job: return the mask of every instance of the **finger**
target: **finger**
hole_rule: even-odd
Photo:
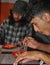
[[[20,60],[16,60],[13,64],[14,65],[18,65],[18,63],[21,59]]]
[[[21,45],[22,43],[22,41],[20,41],[19,40],[18,45]]]
[[[32,40],[31,38],[31,40],[27,37],[25,37],[24,41],[23,39],[23,43],[26,47],[28,43],[33,41]]]
[[[24,56],[19,57],[16,59],[16,63],[17,63],[22,60],[26,58],[25,54]]]
[[[25,46],[29,47],[34,48],[36,49],[36,45],[34,44],[33,43],[33,42],[28,40],[26,44],[25,42]]]
[[[36,44],[34,44],[31,42],[26,45],[28,46],[36,49],[37,48]]]
[[[14,62],[13,65],[18,65],[18,63],[16,62]]]
[[[23,45],[26,46],[27,46],[27,41],[23,41]]]
[[[32,40],[34,38],[30,37],[27,37],[27,39]]]
[[[27,42],[28,38],[26,36],[23,41],[25,44]]]
[[[28,63],[27,62],[32,60],[30,59],[26,59],[28,58],[24,59],[24,60],[20,62],[24,63]]]

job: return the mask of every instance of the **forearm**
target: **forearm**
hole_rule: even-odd
[[[50,45],[49,44],[45,44],[39,43],[40,44],[38,48],[40,50],[45,51],[49,53],[50,53]]]
[[[41,56],[41,60],[42,60],[48,65],[50,65],[50,55],[48,55],[44,53],[42,53]]]

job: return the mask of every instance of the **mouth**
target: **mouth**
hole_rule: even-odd
[[[14,19],[15,21],[19,21],[19,19]]]

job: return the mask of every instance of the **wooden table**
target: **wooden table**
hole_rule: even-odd
[[[13,65],[14,61],[15,61],[15,57],[10,53],[17,50],[19,50],[19,48],[9,49],[3,49],[1,45],[0,47],[1,50],[0,55],[0,65]],[[35,65],[39,65],[39,62],[37,61],[31,61],[28,63],[24,63],[29,65],[30,64]],[[23,65],[23,64],[22,63],[22,65]]]

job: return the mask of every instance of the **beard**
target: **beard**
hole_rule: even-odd
[[[15,22],[17,22],[21,19],[14,18]]]

